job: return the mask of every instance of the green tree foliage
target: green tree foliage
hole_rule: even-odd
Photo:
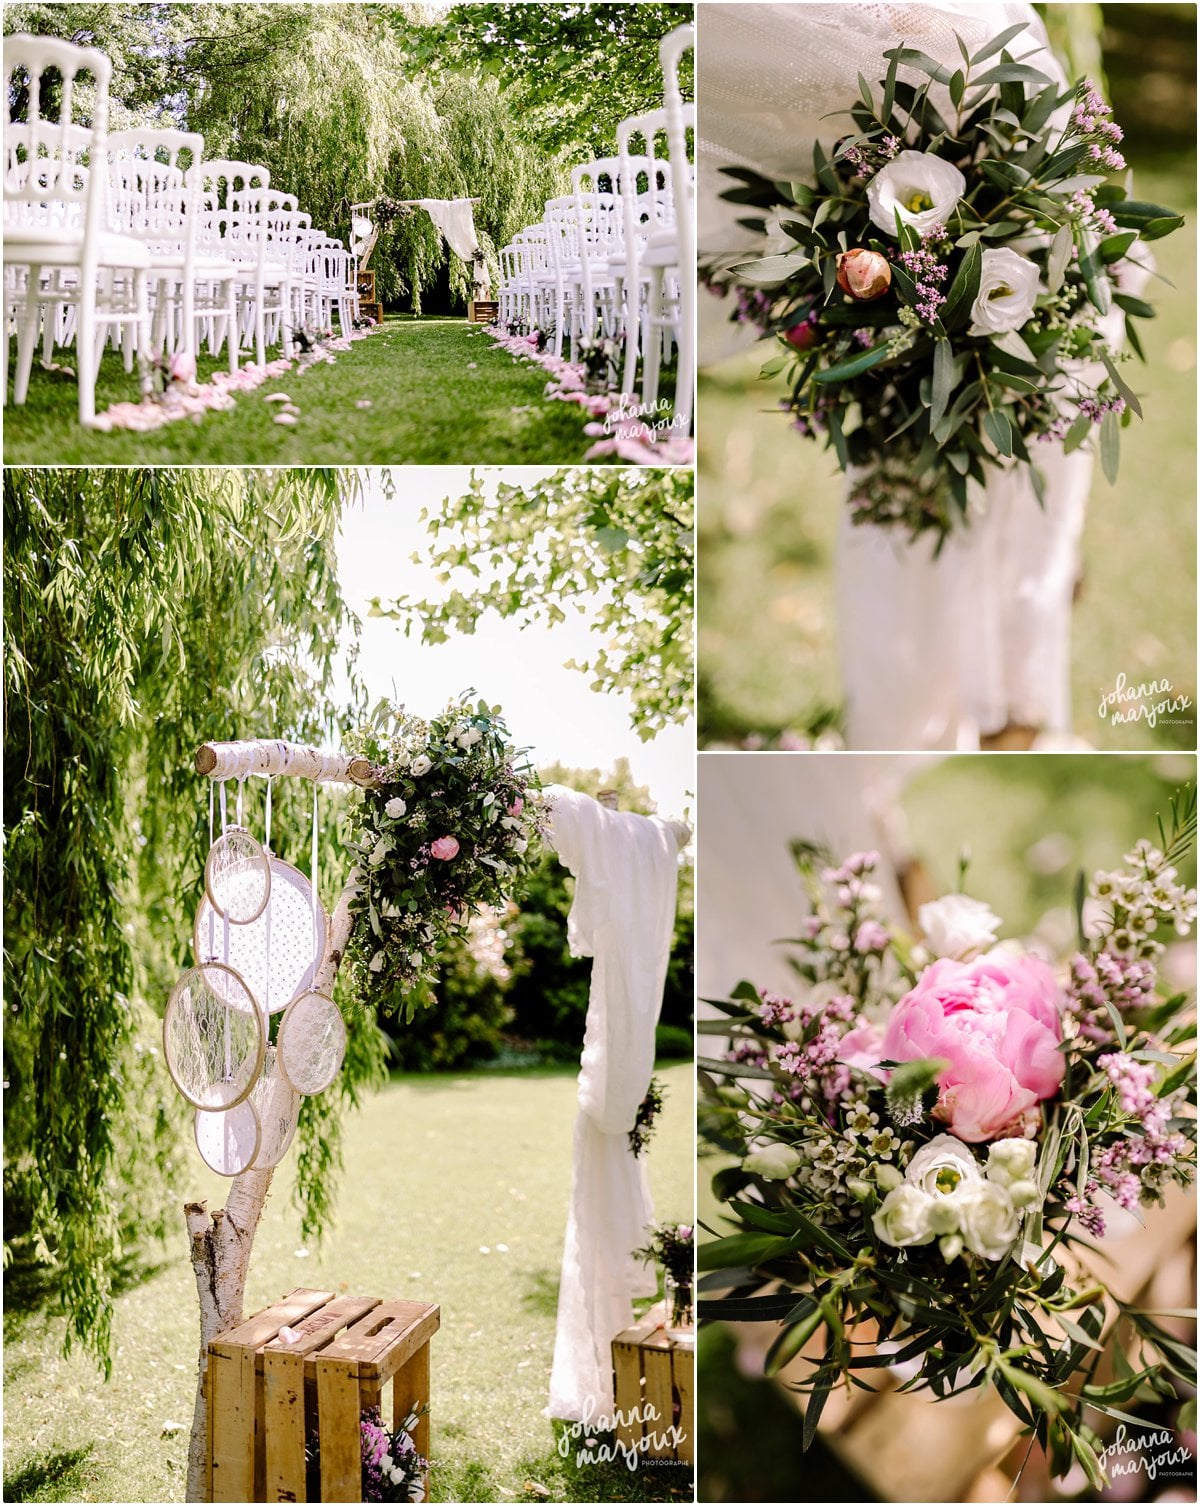
[[[170,985],[186,962],[208,840],[207,789],[191,768],[195,749],[205,739],[272,735],[319,741],[340,736],[339,716],[326,690],[338,665],[338,633],[350,620],[334,574],[333,538],[340,506],[358,483],[344,472],[6,470],[4,488],[5,806],[5,1139],[6,1253],[45,1266],[70,1317],[69,1334],[109,1365],[112,1285],[121,1261],[142,1235],[165,1233],[188,1174],[181,1102],[162,1067],[158,1022]],[[308,1102],[300,1132],[301,1196],[309,1229],[328,1214],[328,1169],[337,1160],[336,1091]],[[272,846],[303,864],[311,789],[278,781]],[[339,1091],[349,1099],[381,1069],[381,1044],[373,1022],[350,1011],[351,1043]],[[326,843],[321,887],[326,897],[339,892],[346,870],[335,840]]]
[[[662,79],[658,49],[661,38],[694,17],[692,4],[633,3],[476,4],[453,5],[438,29],[427,28],[428,41],[455,59],[476,60],[498,77],[531,122],[539,140],[551,151],[566,150],[579,157],[613,155],[617,127],[623,118],[658,107],[662,100]],[[682,59],[681,84],[690,95],[692,71],[690,52]]]
[[[694,513],[692,475],[684,470],[557,470],[519,487],[500,483],[492,501],[485,476],[477,474],[462,497],[448,497],[427,519],[433,541],[429,559],[450,587],[439,599],[372,604],[372,613],[401,619],[407,635],[418,629],[425,643],[443,642],[452,631],[471,634],[490,610],[525,624],[563,622],[568,610],[587,615],[600,644],[587,661],[570,665],[591,676],[591,688],[601,693],[624,692],[631,697],[633,725],[646,740],[667,725],[683,721],[691,710],[693,683],[692,638]]]
[[[545,200],[569,187],[567,147],[613,150],[615,125],[624,114],[655,107],[660,96],[656,41],[690,6],[467,6],[457,20],[419,5],[242,3],[176,4],[15,3],[5,7],[4,29],[54,35],[104,49],[113,60],[111,124],[115,127],[158,121],[203,132],[208,157],[230,157],[266,165],[280,190],[295,194],[316,225],[343,239],[349,234],[349,204],[383,195],[395,199],[474,197],[479,241],[491,257],[522,227],[540,218]],[[372,258],[379,294],[387,301],[409,298],[415,312],[449,260],[451,289],[461,298],[469,291],[471,270],[446,250],[427,215],[418,211],[399,219],[383,234]],[[504,36],[528,28],[528,81],[522,86],[500,64]]]
[[[421,1012],[393,1038],[392,1049],[396,1061],[406,1070],[448,1069],[494,1058],[507,1046],[523,1057],[564,1062],[578,1061],[582,1044],[592,969],[591,959],[571,957],[567,941],[567,920],[574,894],[574,880],[552,852],[546,851],[512,912],[503,918],[505,976],[500,978],[476,958],[466,944],[457,941],[444,955],[437,991],[438,1008]],[[679,903],[659,1030],[660,1054],[689,1056],[692,1050],[693,950],[693,910],[692,869],[680,870]],[[633,782],[627,760],[619,759],[612,771],[569,769],[555,764],[539,771],[544,782],[561,784],[594,796],[602,789],[616,790],[620,808],[648,815],[655,811],[648,789]]]

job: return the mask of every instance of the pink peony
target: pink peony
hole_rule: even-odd
[[[882,1038],[876,1027],[869,1021],[859,1016],[853,1028],[842,1036],[838,1046],[837,1059],[844,1064],[870,1073],[881,1080],[886,1080],[887,1073],[879,1069],[878,1065],[885,1055],[882,1049]]]
[[[951,1064],[939,1079],[940,1094],[934,1113],[959,1139],[974,1143],[998,1138],[1061,1087],[1065,1061],[1057,1048],[1061,1041],[1061,993],[1050,966],[1036,958],[993,951],[968,963],[944,958],[928,967],[912,990],[894,1006],[883,1038],[881,1058],[888,1062],[940,1057]]]
[[[431,843],[430,850],[432,856],[442,860],[451,860],[458,855],[460,848],[457,839],[453,836],[448,835],[437,838]]]
[[[506,812],[510,817],[517,817],[523,812],[524,804],[522,797],[516,796]]]

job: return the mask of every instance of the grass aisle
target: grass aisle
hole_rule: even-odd
[[[302,1251],[290,1199],[293,1157],[286,1161],[260,1225],[247,1297],[248,1313],[297,1286],[438,1301],[443,1325],[432,1346],[433,1500],[482,1501],[691,1499],[690,1474],[679,1468],[575,1467],[556,1453],[553,1426],[543,1415],[552,1355],[559,1266],[569,1193],[575,1090],[573,1071],[398,1078],[348,1120],[336,1226],[322,1246]],[[4,1500],[145,1502],[183,1500],[197,1333],[196,1297],[181,1216],[178,1237],[164,1253],[166,1262],[118,1297],[114,1326],[114,1376],[107,1386],[83,1356],[61,1357],[62,1318],[19,1307],[10,1285],[5,1309]],[[691,1219],[693,1182],[691,1067],[684,1062],[659,1070],[669,1093],[648,1161],[659,1218]],[[202,1194],[220,1206],[228,1184],[207,1174],[190,1152],[179,1198]]]
[[[488,335],[460,319],[389,317],[382,330],[336,354],[336,363],[286,375],[236,397],[234,410],[210,413],[197,423],[185,418],[148,433],[88,431],[78,425],[75,376],[45,372],[36,361],[25,406],[6,408],[4,458],[7,464],[167,464],[576,463],[594,441],[583,434],[585,420],[577,406],[543,400],[546,372],[497,349]],[[97,391],[97,412],[115,402],[137,400],[137,379],[125,373],[119,357],[109,350],[103,360]],[[294,428],[274,423],[278,406],[263,400],[271,392],[287,392],[302,411]],[[198,371],[202,381],[223,364],[202,355]],[[73,350],[61,362],[74,365]]]

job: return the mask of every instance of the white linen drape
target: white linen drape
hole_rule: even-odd
[[[1041,509],[1025,470],[994,471],[976,499],[980,516],[932,561],[929,540],[910,547],[899,533],[842,521],[837,556],[838,639],[847,710],[847,742],[853,748],[948,748],[977,746],[979,737],[1015,721],[1063,735],[1070,727],[1070,618],[1093,457],[1084,451],[1064,456],[1061,445],[1042,444],[1035,458],[1046,475],[1047,507]],[[746,210],[720,200],[722,165],[747,165],[777,180],[808,180],[814,139],[830,146],[851,127],[845,112],[857,96],[857,74],[874,80],[885,72],[884,49],[908,45],[952,66],[960,66],[959,36],[972,51],[1010,26],[1024,21],[1029,29],[1009,44],[1014,54],[1061,81],[1042,24],[1029,4],[988,0],[984,3],[713,4],[705,6],[697,88],[705,102],[698,145],[701,253],[761,252],[762,242],[736,223]],[[752,331],[731,332],[724,303],[702,300],[701,344],[711,362],[745,347]]]
[[[416,201],[425,210],[454,253],[465,261],[471,261],[480,246],[473,221],[472,204],[470,200],[460,199],[451,201],[423,199]],[[485,261],[475,264],[475,286],[477,298],[485,296],[490,292],[490,275]]]
[[[672,826],[665,821],[607,809],[589,797],[553,786],[550,842],[577,882],[569,923],[571,954],[594,958],[578,1092],[579,1111],[575,1122],[573,1184],[563,1255],[548,1416],[591,1423],[612,1414],[611,1340],[633,1320],[633,1297],[654,1294],[655,1278],[631,1253],[643,1243],[654,1215],[644,1164],[630,1150],[627,1138],[653,1073],[655,1027],[659,1018],[675,913],[679,847]]]

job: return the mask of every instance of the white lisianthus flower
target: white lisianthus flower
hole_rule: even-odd
[[[1008,1254],[1019,1233],[1020,1217],[1006,1190],[991,1182],[983,1181],[966,1188],[957,1198],[960,1229],[968,1249],[987,1260],[998,1261]]]
[[[410,772],[414,777],[420,777],[429,772],[432,767],[432,760],[426,755],[422,754],[412,760]]]
[[[980,287],[972,308],[972,323],[968,333],[974,336],[989,336],[1019,329],[1031,317],[1039,287],[1039,270],[1035,264],[1008,248],[1000,248],[983,251]]]
[[[479,742],[482,738],[482,734],[478,728],[471,726],[457,738],[459,746],[465,750],[470,748]]]
[[[784,1180],[794,1172],[800,1164],[801,1158],[797,1151],[791,1147],[774,1142],[757,1149],[743,1161],[743,1167],[749,1173],[760,1176],[766,1180]]]
[[[523,854],[527,851],[528,843],[524,838],[519,838],[514,840],[511,845],[513,852],[519,855]]]
[[[935,901],[925,903],[918,908],[918,920],[929,947],[937,957],[965,961],[995,944],[1000,920],[985,903],[961,894],[949,894]]]
[[[906,1172],[905,1181],[928,1195],[946,1197],[954,1196],[967,1185],[982,1183],[983,1175],[970,1147],[953,1135],[940,1134],[914,1154]]]
[[[929,1222],[933,1199],[918,1188],[906,1182],[890,1192],[872,1216],[872,1222],[877,1238],[890,1246],[901,1248],[929,1243],[934,1237]]]
[[[945,222],[965,192],[967,180],[955,166],[934,154],[907,150],[900,152],[875,175],[867,189],[870,220],[887,235],[896,238],[896,216],[920,235],[924,235],[936,225]]]
[[[390,819],[398,820],[406,814],[407,808],[406,803],[402,798],[397,796],[389,800],[385,805],[385,813]]]
[[[369,970],[373,973],[378,973],[382,971],[385,961],[385,953],[381,950],[375,953],[372,957],[369,964]]]
[[[1037,1146],[1034,1141],[1021,1138],[1007,1138],[993,1142],[989,1148],[987,1175],[989,1180],[1002,1187],[1008,1188],[1014,1183],[1027,1181],[1031,1179],[1037,1156]]]
[[[381,836],[376,842],[369,856],[368,861],[371,866],[377,866],[383,862],[388,853],[392,848],[392,844],[389,838]]]

